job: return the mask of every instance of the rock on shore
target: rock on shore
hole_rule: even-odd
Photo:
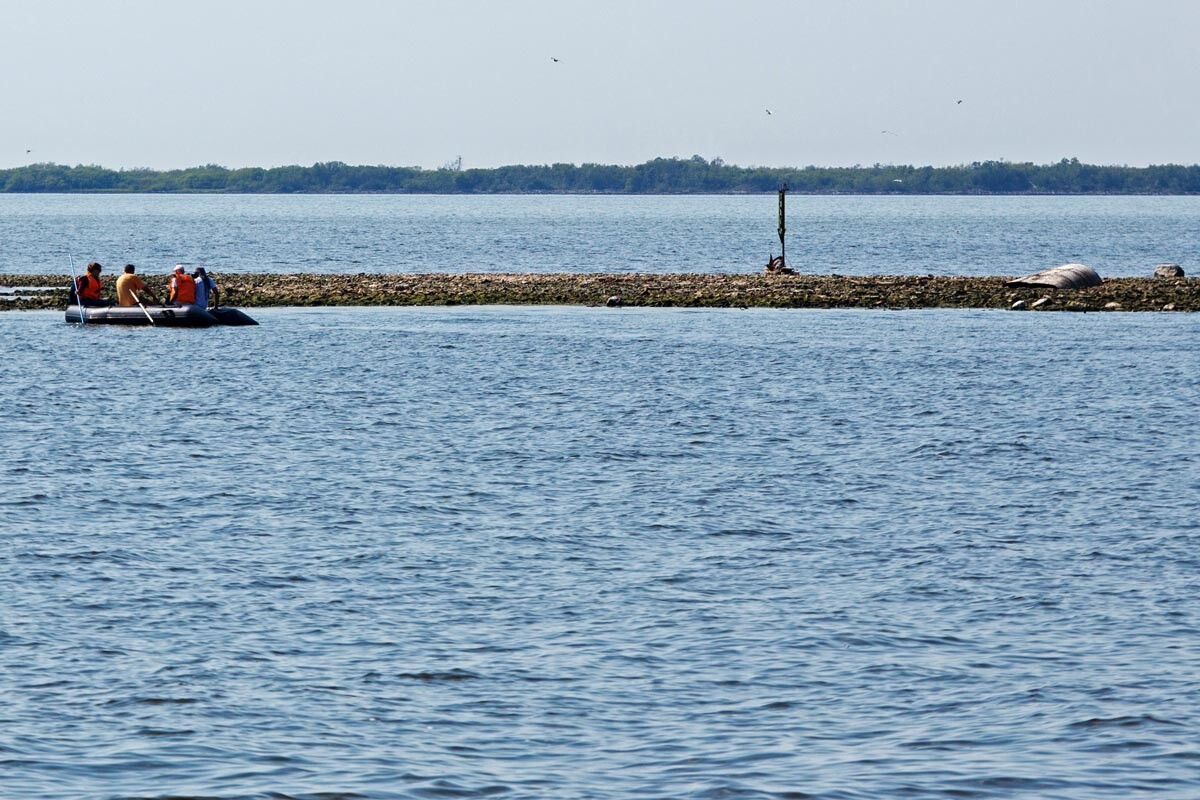
[[[1100,310],[1115,302],[1125,311],[1158,311],[1169,305],[1179,311],[1200,311],[1200,278],[1106,278],[1101,285],[1081,289],[1009,288],[1006,277],[785,275],[731,274],[254,274],[216,273],[223,305],[243,307],[286,306],[380,306],[490,304],[554,304],[608,306],[617,297],[621,306],[824,308],[1010,308],[1021,299],[1034,310]],[[0,309],[62,309],[67,303],[66,289],[53,289],[18,300],[0,298]],[[66,275],[0,275],[0,284],[7,286],[66,286]],[[154,276],[146,279],[151,288],[162,295],[165,278]],[[113,296],[112,282],[105,280],[105,296]]]

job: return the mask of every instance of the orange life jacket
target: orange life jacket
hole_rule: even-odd
[[[176,274],[172,276],[170,283],[170,297],[171,301],[184,304],[196,303],[196,293],[195,282],[193,278],[185,274]]]
[[[99,279],[89,275],[82,275],[77,280],[77,293],[80,298],[90,300],[101,300],[102,283]]]

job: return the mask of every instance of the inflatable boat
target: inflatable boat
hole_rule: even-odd
[[[116,306],[100,307],[71,305],[66,308],[65,319],[67,323],[130,325],[165,327],[209,327],[219,325],[258,325],[256,321],[238,309],[223,307],[205,309],[197,305],[159,306]]]

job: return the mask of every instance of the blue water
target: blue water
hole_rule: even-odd
[[[132,261],[145,274],[166,274],[176,262],[203,265],[215,272],[455,272],[758,272],[778,250],[776,196],[700,196],[92,195],[0,195],[0,273],[66,273],[68,263],[98,260],[114,275],[119,266]],[[788,203],[788,262],[805,272],[851,274],[1023,275],[1068,262],[1085,262],[1104,276],[1150,276],[1158,263],[1177,262],[1193,273],[1200,250],[1200,197],[885,197],[796,195]]]
[[[1197,317],[1188,314],[1025,314],[985,311],[746,311],[495,307],[255,311],[263,326],[203,331],[69,327],[52,311],[0,315],[0,797],[9,798],[634,798],[1180,798],[1200,797],[1200,560]]]

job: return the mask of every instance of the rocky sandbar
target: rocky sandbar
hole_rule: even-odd
[[[1030,310],[1114,311],[1200,311],[1200,278],[1109,278],[1099,286],[1065,290],[1007,287],[1005,277],[791,275],[744,274],[445,274],[214,274],[221,289],[221,304],[248,308],[275,306],[366,306],[532,304],[648,306],[659,307],[882,308],[1011,308],[1020,301]],[[67,301],[66,289],[21,290],[16,298],[7,289],[0,296],[0,309],[62,309]],[[69,283],[66,275],[0,275],[3,287],[64,287]],[[156,293],[163,296],[166,276],[142,276]],[[114,295],[112,276],[105,276],[107,298]]]

